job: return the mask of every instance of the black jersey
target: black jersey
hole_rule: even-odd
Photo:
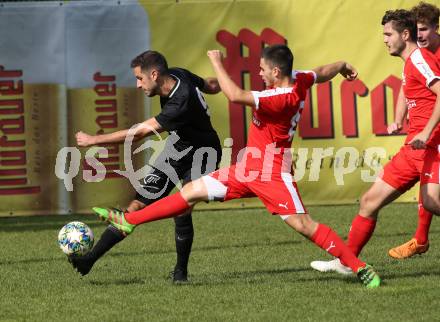
[[[204,99],[200,90],[204,88],[204,80],[200,77],[184,69],[178,68],[170,68],[169,73],[176,81],[175,85],[168,96],[160,98],[161,108],[161,112],[155,117],[157,121],[163,129],[169,132],[175,132],[180,138],[178,142],[174,144],[175,148],[180,152],[190,146],[193,146],[192,152],[199,147],[213,147],[219,152],[221,148],[218,136],[211,123],[207,104]]]

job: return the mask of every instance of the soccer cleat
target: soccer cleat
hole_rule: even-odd
[[[371,266],[367,264],[365,265],[367,266],[359,268],[357,272],[357,276],[364,285],[365,286],[370,289],[379,287],[381,283],[381,280],[379,276],[375,271],[372,266]]]
[[[405,259],[413,256],[417,254],[422,254],[428,251],[429,247],[429,240],[426,244],[422,245],[418,244],[417,240],[413,237],[411,240],[401,245],[394,248],[390,249],[388,253],[390,257],[397,259]]]
[[[68,260],[69,262],[77,272],[78,272],[83,276],[87,275],[93,267],[94,261],[91,259],[86,255],[84,256],[68,256]]]
[[[127,222],[125,219],[124,214],[122,211],[115,209],[109,209],[96,207],[92,207],[93,211],[103,220],[104,220],[108,222],[113,226],[122,232],[127,235],[131,234],[136,226]]]
[[[188,272],[179,268],[175,268],[175,270],[170,272],[170,278],[172,278],[172,282],[175,284],[184,284],[188,283],[187,273]]]
[[[328,261],[314,261],[310,263],[310,266],[314,269],[321,272],[336,272],[345,275],[349,275],[353,273],[353,271],[348,267],[342,264],[338,258]]]

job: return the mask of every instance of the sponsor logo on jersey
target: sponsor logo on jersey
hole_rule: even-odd
[[[409,109],[417,106],[416,101],[417,100],[411,99],[406,99],[406,104],[408,108]]]
[[[254,124],[258,127],[262,126],[261,125],[261,121],[256,118],[255,115],[253,115],[252,120]]]

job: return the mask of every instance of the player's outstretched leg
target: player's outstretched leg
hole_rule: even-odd
[[[359,260],[345,244],[341,238],[330,228],[325,225],[317,223],[319,224],[315,232],[310,239],[317,245],[328,252],[330,254],[336,257],[348,265],[351,270],[355,272],[360,281],[368,288],[375,288],[380,286],[381,280],[379,276],[371,266]]]
[[[376,220],[371,218],[367,218],[357,215],[352,222],[351,228],[348,235],[347,246],[352,252],[357,257],[363,248],[367,243],[371,237],[374,231],[376,224]],[[336,272],[345,275],[349,274],[353,272],[351,268],[346,266],[337,258],[326,261],[314,261],[310,263],[311,267],[316,270],[322,272]]]
[[[119,230],[127,235],[131,234],[136,226],[127,222],[124,216],[124,212],[120,210],[114,209],[102,208],[96,207],[92,207],[93,211],[103,220],[109,222],[113,226]]]
[[[176,245],[177,261],[174,269],[171,273],[171,277],[174,283],[178,284],[188,282],[188,263],[191,251],[194,236],[194,232],[191,212],[174,218],[175,224],[175,241]]]
[[[338,258],[349,266],[352,271],[356,272],[358,279],[368,288],[375,288],[379,286],[381,282],[380,278],[371,266],[359,260],[345,244],[339,236],[328,226],[316,222],[307,214],[297,214],[295,215],[287,215],[282,217],[287,224],[299,232],[328,253]]]
[[[89,253],[83,256],[73,257],[69,257],[68,260],[77,271],[83,276],[87,275],[90,271],[97,260],[100,258],[109,250],[115,245],[124,239],[125,235],[117,229],[110,224],[102,234],[100,239],[97,243]]]

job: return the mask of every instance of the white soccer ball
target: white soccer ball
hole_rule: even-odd
[[[67,224],[60,229],[58,236],[58,244],[61,249],[66,255],[71,256],[82,256],[86,254],[90,251],[93,246],[94,242],[94,236],[92,231],[87,225],[81,222],[75,221]]]

